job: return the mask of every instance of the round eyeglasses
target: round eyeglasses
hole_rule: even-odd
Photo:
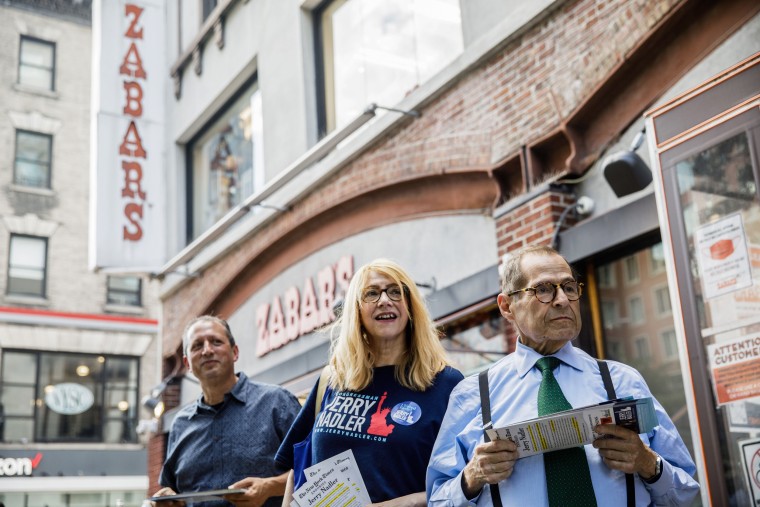
[[[538,284],[533,287],[528,287],[510,292],[506,295],[511,296],[520,292],[532,292],[539,301],[547,304],[552,302],[556,296],[557,289],[561,289],[569,301],[575,301],[579,299],[582,294],[583,283],[572,280],[557,284],[547,282]]]
[[[364,303],[375,303],[382,297],[382,293],[386,293],[389,299],[397,302],[402,300],[403,290],[399,285],[392,285],[383,289],[375,287],[369,287],[363,292],[361,298]]]

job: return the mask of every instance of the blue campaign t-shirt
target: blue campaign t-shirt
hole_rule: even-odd
[[[432,386],[424,392],[413,391],[398,384],[394,377],[394,366],[375,367],[372,384],[360,392],[327,390],[324,396],[324,407],[314,425],[316,385],[276,454],[275,461],[287,467],[293,467],[293,445],[304,440],[313,426],[312,445],[312,461],[318,463],[350,448],[353,453],[372,501],[380,502],[425,490],[426,469],[438,431],[446,409],[450,392],[464,378],[458,370],[447,367],[437,375]]]

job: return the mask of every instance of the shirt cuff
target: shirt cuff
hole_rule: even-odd
[[[653,483],[648,483],[642,479],[642,482],[653,498],[665,496],[672,490],[674,478],[674,467],[666,459],[662,458],[662,473],[658,480]]]
[[[462,470],[458,475],[456,484],[459,486],[457,488],[453,488],[454,498],[452,498],[453,502],[453,505],[462,507],[469,506],[475,506],[479,499],[482,494],[482,489],[476,496],[469,500],[465,495],[463,490],[464,470]]]

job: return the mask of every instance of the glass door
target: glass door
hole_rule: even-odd
[[[697,464],[704,504],[719,506],[760,506],[760,186],[759,169],[760,141],[760,53],[755,54],[645,115],[659,220],[676,334]]]
[[[689,278],[689,312],[698,325],[695,345],[700,347],[698,356],[702,364],[700,374],[709,380],[711,400],[715,413],[715,427],[729,505],[757,505],[751,498],[753,482],[757,479],[752,472],[755,448],[760,449],[760,195],[758,191],[758,154],[760,150],[760,109],[753,108],[693,137],[663,154],[661,160],[666,193],[670,207],[671,228],[678,221],[684,263],[682,269]]]

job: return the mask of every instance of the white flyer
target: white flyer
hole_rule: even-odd
[[[744,228],[741,215],[737,213],[727,216],[715,222],[701,226],[695,231],[694,240],[695,252],[704,290],[704,299],[710,299],[748,287],[753,285],[749,256]]]
[[[371,503],[368,493],[351,450],[350,449],[341,453],[304,470],[306,481],[299,489],[294,492],[294,499],[290,507],[362,507]]]

